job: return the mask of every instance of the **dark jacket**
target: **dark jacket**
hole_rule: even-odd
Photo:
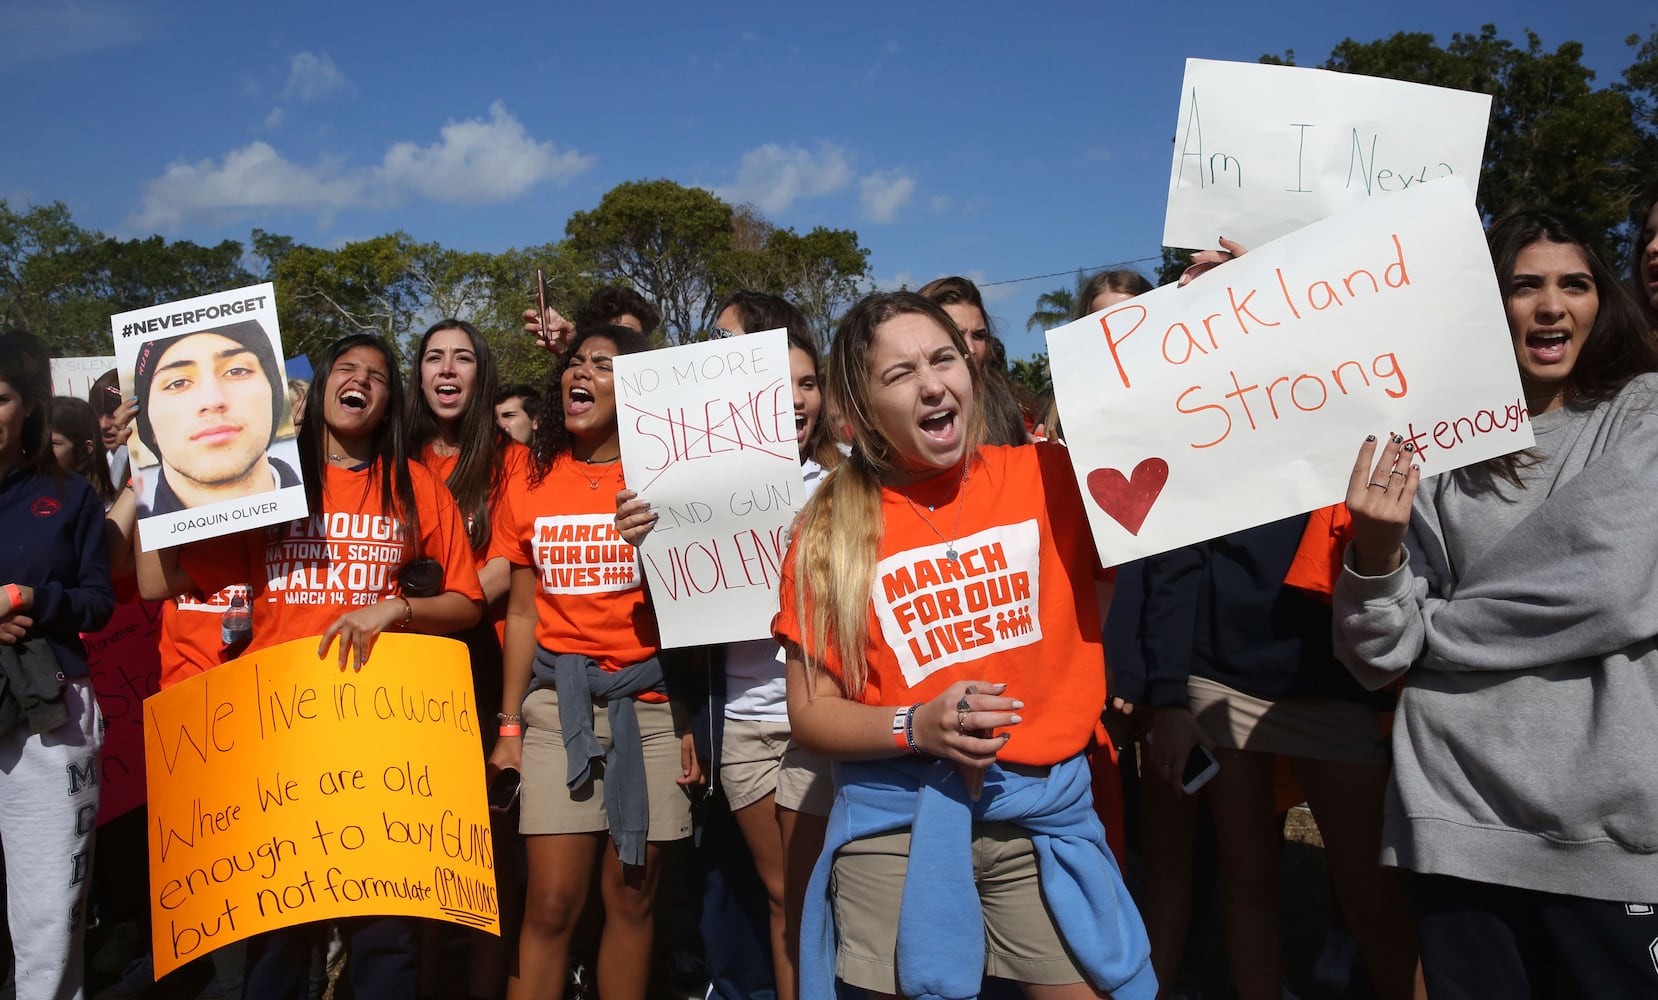
[[[1272,699],[1318,696],[1385,705],[1388,696],[1368,694],[1334,658],[1330,609],[1315,597],[1282,583],[1307,525],[1308,515],[1300,515],[1150,557],[1144,564],[1144,599],[1140,635],[1146,673],[1144,699],[1150,707],[1186,704],[1186,678],[1200,676],[1257,697]]]
[[[16,470],[0,483],[0,584],[12,583],[33,588],[32,605],[23,613],[34,621],[23,640],[45,639],[65,678],[73,680],[90,673],[81,633],[96,631],[106,625],[115,607],[105,536],[104,507],[88,481],[80,475],[27,474]]]

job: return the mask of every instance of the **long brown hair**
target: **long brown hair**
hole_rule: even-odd
[[[839,325],[828,360],[829,394],[852,429],[851,455],[825,478],[803,510],[791,553],[797,587],[796,610],[802,633],[802,653],[809,675],[815,676],[831,655],[839,661],[841,686],[854,699],[861,693],[866,683],[869,603],[882,536],[881,481],[884,474],[896,468],[897,454],[872,418],[869,359],[879,326],[903,314],[927,316],[948,334],[965,359],[969,352],[962,334],[939,305],[911,291],[872,294],[854,305]],[[964,426],[964,461],[970,461],[987,434],[979,406],[974,404]],[[977,367],[968,362],[976,403],[983,384]]]
[[[491,531],[490,501],[502,483],[504,451],[510,439],[496,425],[493,408],[497,379],[495,360],[487,342],[471,323],[449,317],[434,324],[423,334],[410,365],[404,435],[410,459],[419,460],[426,446],[440,434],[437,420],[425,396],[423,381],[423,358],[431,338],[442,331],[455,330],[467,335],[476,361],[472,394],[457,429],[460,451],[446,482],[467,525],[470,546],[475,553],[487,548]]]
[[[1533,209],[1512,214],[1492,225],[1487,237],[1498,284],[1505,306],[1514,291],[1513,278],[1519,255],[1525,248],[1541,242],[1573,246],[1581,253],[1597,289],[1598,305],[1596,317],[1566,380],[1567,402],[1572,405],[1601,403],[1612,398],[1636,375],[1658,370],[1658,337],[1627,290],[1591,247],[1580,226],[1562,214]],[[1484,470],[1517,486],[1522,485],[1518,471],[1537,459],[1530,450],[1482,462]]]

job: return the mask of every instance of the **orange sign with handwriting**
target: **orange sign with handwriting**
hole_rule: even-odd
[[[364,915],[400,915],[438,919],[499,933],[499,914],[479,734],[466,648],[457,641],[430,636],[382,635],[361,672],[341,673],[333,658],[318,660],[316,638],[297,640],[237,659],[151,697],[144,702],[154,963],[158,977],[202,954],[261,932],[312,921]]]

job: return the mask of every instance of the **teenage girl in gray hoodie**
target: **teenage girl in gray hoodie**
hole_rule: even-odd
[[[1373,688],[1405,676],[1393,732],[1394,765],[1384,835],[1384,862],[1411,871],[1425,980],[1434,998],[1551,995],[1559,978],[1571,977],[1583,996],[1658,996],[1658,547],[1658,343],[1627,294],[1570,223],[1551,214],[1530,211],[1495,224],[1489,240],[1537,444],[1529,451],[1423,480],[1419,459],[1432,440],[1369,439],[1360,450],[1347,498],[1356,530],[1334,598],[1336,652],[1360,681]]]

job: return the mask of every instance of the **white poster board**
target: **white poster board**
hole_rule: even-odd
[[[1206,273],[1185,287],[1165,286],[1047,333],[1063,427],[1098,549],[1108,566],[1326,506],[1344,499],[1355,457],[1366,435],[1396,432],[1414,443],[1426,476],[1530,447],[1533,439],[1507,323],[1480,221],[1466,186],[1449,178],[1308,226]]]
[[[56,358],[50,359],[50,373],[53,396],[68,396],[88,401],[93,382],[105,372],[116,367],[116,358],[112,356]],[[103,408],[94,404],[95,409],[102,412]]]
[[[273,287],[266,283],[118,314],[111,318],[123,394],[138,397],[139,410],[129,444],[134,485],[138,495],[140,539],[146,551],[302,518],[308,513],[287,393]]]
[[[1492,98],[1487,95],[1318,69],[1187,59],[1175,136],[1163,245],[1211,249],[1222,235],[1252,249],[1317,220],[1448,176],[1457,176],[1476,192]]]
[[[806,499],[797,448],[787,332],[775,331],[621,356],[613,361],[625,482],[658,513],[658,521],[639,548],[665,648],[765,638],[778,608],[778,588],[790,523]]]

